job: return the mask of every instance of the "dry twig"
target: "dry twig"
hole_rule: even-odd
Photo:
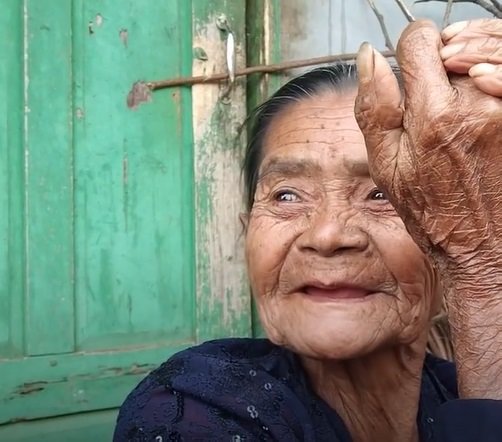
[[[445,13],[443,19],[443,28],[447,27],[450,23],[450,17],[452,9],[453,4],[453,0],[448,0],[448,3],[446,7]]]
[[[297,68],[331,63],[341,61],[352,61],[356,59],[358,53],[345,53],[341,54],[331,55],[306,59],[282,62],[274,64],[251,66],[235,71],[235,77],[239,77],[259,73],[263,74],[268,73],[276,73]],[[141,82],[145,86],[151,91],[166,88],[182,86],[190,86],[196,84],[215,83],[229,79],[229,73],[218,73],[208,76],[200,76],[182,77],[164,80]],[[393,51],[382,51],[381,54],[385,57],[389,58],[395,55]]]
[[[498,18],[502,18],[502,8],[500,2],[492,0],[491,1],[487,0],[452,0],[453,3],[470,3],[475,4],[483,8],[489,12],[493,15]],[[432,1],[448,2],[451,0],[416,0],[415,3],[424,3]]]
[[[387,28],[385,24],[384,17],[380,12],[377,7],[373,0],[367,0],[368,3],[375,15],[378,20],[381,29],[385,40],[385,44],[387,48],[391,51],[395,50],[391,39],[388,32]]]
[[[502,11],[502,3],[500,1],[496,0],[491,0],[491,1],[496,8],[501,11]]]
[[[402,0],[395,0],[395,1],[400,8],[403,13],[408,21],[411,22],[415,21],[415,17],[413,16],[411,12],[406,5]]]

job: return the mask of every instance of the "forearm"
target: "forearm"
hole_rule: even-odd
[[[502,400],[502,275],[497,275],[502,271],[493,269],[489,271],[486,266],[480,269],[477,273],[450,279],[446,295],[447,300],[449,321],[452,334],[458,378],[459,392],[461,398],[495,399]]]

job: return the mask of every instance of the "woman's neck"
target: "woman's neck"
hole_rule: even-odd
[[[361,442],[377,441],[396,442],[418,442],[417,416],[421,384],[421,378],[425,353],[425,341],[419,345],[415,343],[411,346],[393,348],[364,356],[356,359],[343,361],[321,360],[302,358],[302,362],[312,386],[318,395],[337,412],[345,423],[354,441]],[[421,349],[416,351],[413,347]]]

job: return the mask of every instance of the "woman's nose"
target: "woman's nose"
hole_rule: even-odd
[[[327,257],[343,251],[364,251],[368,246],[369,242],[367,233],[355,221],[341,214],[327,213],[319,213],[311,217],[311,224],[301,236],[297,239],[297,245],[302,252],[312,252]]]

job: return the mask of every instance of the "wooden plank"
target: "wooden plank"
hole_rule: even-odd
[[[22,143],[22,81],[23,61],[19,55],[22,51],[22,6],[17,2],[9,1],[3,7],[0,16],[0,51],[2,58],[0,65],[0,94],[3,98],[0,103],[0,268],[0,358],[22,354],[23,348],[23,321],[22,317],[24,252],[23,239],[24,220],[23,211],[24,192],[23,173],[24,163]]]
[[[193,282],[194,260],[192,227],[193,207],[192,158],[190,124],[190,95],[176,90],[157,91],[151,101],[131,111],[126,104],[126,96],[135,81],[181,75],[181,65],[191,62],[192,48],[179,46],[186,37],[182,30],[191,26],[190,3],[173,1],[152,2],[147,8],[137,0],[78,0],[74,5],[75,35],[75,107],[78,113],[75,122],[75,149],[76,203],[75,236],[77,268],[76,281],[77,322],[76,327],[77,349],[89,351],[145,345],[169,339],[184,341],[191,340],[195,333]]]
[[[22,422],[10,425],[0,426],[0,440],[11,442],[86,442],[93,441],[100,442],[111,441],[115,424],[117,414],[117,410],[106,410],[108,411],[93,412],[49,419],[40,420],[29,422]]]
[[[155,368],[173,354],[194,343],[194,341],[171,343],[164,342],[162,346],[149,348],[91,353],[82,353],[47,356],[42,356],[30,359],[28,364],[24,359],[0,361],[0,424],[102,409],[116,408],[122,403],[127,395],[148,372]]]
[[[281,45],[281,0],[247,0],[246,7],[247,7],[246,18],[247,39],[246,56],[248,66],[272,64],[282,62]],[[279,88],[284,81],[284,73],[278,73],[276,74],[255,74],[248,76],[246,92],[247,96],[247,113],[251,113],[254,109]]]
[[[24,38],[25,54],[25,123],[24,128],[26,160],[27,273],[26,288],[26,351],[31,355],[68,352],[73,350],[73,242],[72,235],[73,213],[72,141],[71,28],[71,2],[64,0],[26,0],[24,4],[25,24]]]
[[[248,66],[270,64],[282,61],[281,52],[281,0],[247,0],[246,25],[247,45],[246,50]],[[255,74],[248,77],[246,92],[247,102],[247,112],[250,116],[254,109],[277,90],[283,82],[284,77],[283,73],[273,74]],[[255,302],[252,302],[252,324],[253,336],[260,337],[264,336]]]
[[[201,340],[234,335],[249,335],[251,326],[249,293],[242,250],[242,232],[237,215],[242,209],[242,199],[240,191],[240,176],[241,142],[239,131],[246,115],[245,94],[245,79],[238,79],[226,95],[227,84],[215,85],[203,84],[192,87],[193,105],[196,220],[196,249],[197,339]],[[202,75],[226,70],[226,50],[225,37],[216,25],[216,18],[224,13],[235,36],[236,48],[236,67],[245,66],[245,0],[198,0],[193,3],[193,44],[196,53],[205,55],[194,59],[192,75]]]

